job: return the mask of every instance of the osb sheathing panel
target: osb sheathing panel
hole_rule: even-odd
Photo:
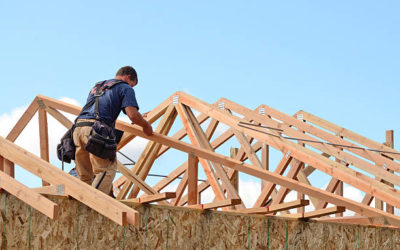
[[[182,208],[149,205],[145,206],[137,205],[133,207],[140,212],[140,227],[128,226],[124,228],[118,225],[84,205],[72,199],[48,197],[59,205],[61,211],[59,219],[53,221],[13,196],[2,192],[0,196],[0,224],[1,240],[0,249],[13,249],[28,249],[30,243],[31,249],[146,249],[183,249],[268,249],[286,249],[286,245],[290,249],[400,249],[400,231],[392,229],[330,223],[307,222],[260,216],[249,216],[240,214],[210,211],[205,212]]]

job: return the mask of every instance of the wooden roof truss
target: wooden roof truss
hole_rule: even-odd
[[[58,218],[58,206],[41,194],[52,194],[72,197],[121,225],[131,224],[138,225],[138,212],[123,203],[155,203],[172,206],[185,206],[197,209],[219,209],[241,213],[273,215],[295,218],[315,218],[319,220],[368,224],[387,224],[400,227],[400,217],[394,214],[394,208],[400,208],[399,182],[400,152],[393,149],[393,132],[388,130],[386,143],[381,144],[304,111],[299,111],[293,117],[262,104],[253,111],[223,97],[212,105],[182,92],[177,92],[151,111],[146,120],[156,125],[154,135],[146,136],[139,127],[119,120],[116,124],[117,129],[124,131],[124,136],[118,146],[119,151],[138,136],[149,140],[136,163],[131,169],[118,161],[118,169],[122,176],[114,181],[114,199],[89,186],[49,163],[48,129],[47,118],[48,113],[68,129],[73,124],[62,112],[78,115],[81,108],[42,95],[37,96],[5,139],[0,137],[0,187],[19,198],[50,218]],[[185,153],[184,162],[153,186],[145,181],[158,159],[172,148]],[[40,158],[13,143],[37,111],[39,120]],[[249,175],[261,181],[262,191],[252,207],[246,207],[240,194],[239,172]],[[29,171],[42,179],[43,187],[29,188],[16,180],[14,170],[15,164]],[[343,182],[365,193],[363,201],[359,202],[343,197]],[[310,175],[321,172],[332,177],[325,189],[311,185]],[[282,158],[275,168],[270,166],[269,155],[271,148],[282,153]],[[241,146],[225,154],[217,153],[220,147],[233,140]],[[215,196],[214,202],[201,203],[201,194],[210,188]],[[297,199],[288,203],[285,199],[291,190],[297,192]],[[227,125],[227,129],[220,134],[214,135],[220,123]],[[342,216],[345,210],[355,211],[355,216]],[[161,192],[172,187],[171,183],[176,183],[174,192]],[[182,127],[173,134],[169,135],[177,123]],[[207,179],[199,183],[200,170]]]

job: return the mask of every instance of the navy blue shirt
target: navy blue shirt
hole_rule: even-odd
[[[125,114],[125,108],[129,106],[135,107],[139,109],[133,88],[126,83],[118,83],[111,88],[106,91],[103,95],[99,97],[99,113],[101,120],[115,127],[115,122],[122,109]],[[86,109],[82,111],[78,118],[81,119],[94,119],[96,118],[94,110],[95,110],[95,104]],[[87,104],[94,99],[93,91],[92,90],[87,99]],[[106,81],[106,83],[111,81],[116,79],[111,79]]]

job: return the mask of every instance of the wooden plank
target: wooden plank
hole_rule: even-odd
[[[227,198],[240,199],[238,192],[233,186],[222,164],[217,163],[209,161],[207,163],[213,166],[216,172],[217,176],[220,180],[224,191],[226,190],[227,196]],[[200,146],[209,150],[213,151],[213,147],[212,146],[207,138],[207,136],[202,129],[200,125],[195,118],[194,114],[190,108],[184,105],[182,105],[186,110],[187,118],[189,118],[191,124],[192,124],[195,131],[196,139]],[[244,205],[242,204],[238,205],[244,207]]]
[[[138,172],[138,176],[143,180],[145,180],[150,171],[151,168],[157,157],[157,155],[162,145],[152,142],[151,143],[155,145],[150,145],[150,150],[148,154],[144,155],[144,161],[140,162],[139,160],[135,167],[135,171]],[[177,113],[173,104],[170,105],[162,118],[155,131],[161,134],[167,135],[169,132],[175,120]],[[129,193],[129,198],[133,198],[138,195],[139,189],[134,186],[130,194]]]
[[[163,115],[164,115],[167,109],[171,103],[171,98],[169,98],[167,99],[155,108],[148,113],[146,118],[144,119],[147,120],[149,124],[152,124]],[[121,149],[132,140],[135,138],[135,135],[127,133],[124,133],[123,138],[122,136],[121,140],[118,145],[117,150],[119,150]]]
[[[14,178],[15,176],[15,167],[14,163],[6,159],[5,158],[3,163],[4,173],[5,173],[10,176]]]
[[[268,206],[256,208],[250,208],[238,210],[235,210],[238,212],[250,214],[269,214],[292,209],[309,205],[309,201],[307,200],[301,199],[303,200],[297,200],[295,201]]]
[[[39,109],[38,111],[39,127],[39,131],[40,151],[40,157],[44,160],[48,162],[49,162],[49,147],[48,132],[48,128],[47,115],[45,110],[43,109]],[[49,183],[46,182],[42,180],[42,186],[49,186]]]
[[[54,109],[50,107],[46,107],[46,112],[48,113],[54,118],[67,128],[71,128],[73,124],[73,122],[71,121],[60,112],[59,111]]]
[[[183,194],[184,190],[185,190],[188,183],[188,172],[186,171],[176,190],[176,198],[175,198],[170,202],[172,206],[177,206],[179,201]]]
[[[262,156],[262,165],[263,169],[270,171],[269,170],[269,145],[264,144],[262,148],[261,154]],[[261,182],[261,192],[263,189],[267,184],[268,183],[263,180]]]
[[[175,180],[184,173],[187,169],[187,162],[186,162],[181,165],[160,181],[155,185],[153,187],[155,190],[159,192],[168,185]]]
[[[166,192],[164,193],[159,193],[151,195],[148,195],[142,196],[138,198],[135,198],[123,200],[120,201],[126,204],[136,203],[140,203],[144,204],[148,203],[157,202],[173,198],[177,197],[175,192]]]
[[[242,172],[289,188],[303,193],[309,196],[313,196],[319,199],[323,199],[333,204],[346,207],[346,209],[359,213],[365,216],[384,216],[388,223],[400,226],[400,219],[396,216],[387,213],[340,196],[319,189],[282,176],[278,174],[257,168],[257,167],[244,163],[205,149],[194,146],[190,144],[155,133],[151,136],[145,135],[138,126],[132,125],[122,121],[120,124],[122,130],[133,133],[144,138],[149,139],[187,153],[192,153],[200,158],[204,158],[224,165],[225,166]]]
[[[149,172],[151,167],[155,160],[155,158],[161,146],[161,145],[156,143],[152,141],[149,141],[146,146],[146,147],[135,165],[131,170],[135,174],[139,176],[144,181]],[[176,115],[174,105],[170,104],[162,119],[158,125],[155,131],[159,133],[167,134],[172,125],[170,119],[175,119]],[[117,199],[122,200],[127,196],[129,191],[132,186],[132,182],[127,181],[124,185],[120,193],[118,194]],[[139,191],[139,187],[134,186],[128,198],[135,198]]]
[[[258,198],[254,205],[254,208],[259,207],[264,207],[264,205],[267,201],[268,197],[269,198],[276,186],[276,183],[270,182],[264,187],[264,188]],[[282,175],[285,171],[286,169],[289,165],[293,158],[288,155],[284,155],[274,172],[275,173],[279,175]]]
[[[296,214],[282,215],[279,217],[292,218],[307,218],[309,219],[314,218],[321,217],[333,214],[340,213],[344,212],[346,209],[345,207],[339,206],[334,206],[336,207],[331,207],[314,211],[310,212],[307,212],[303,214]]]
[[[187,170],[188,176],[188,205],[192,205],[197,204],[199,203],[198,182],[198,158],[193,155],[194,154],[189,154],[188,157],[188,166]]]
[[[4,158],[0,156],[0,171],[4,171]]]
[[[239,190],[239,175],[238,171],[233,170],[233,174],[232,172],[231,176],[228,172],[228,176],[230,179],[232,184],[236,190]],[[230,156],[233,160],[234,159],[237,157],[239,149],[237,148],[231,148],[230,151]]]
[[[220,208],[237,205],[241,204],[241,199],[227,199],[226,200],[211,202],[213,203],[200,204],[187,206],[191,208],[206,210],[207,209],[215,209]]]
[[[26,126],[30,121],[35,114],[39,107],[37,103],[37,99],[36,97],[30,105],[17,122],[13,128],[9,133],[6,138],[8,140],[12,142],[14,142],[21,133]]]
[[[387,151],[395,153],[396,154],[384,153],[388,156],[395,159],[400,160],[400,152],[389,147],[385,145],[381,144],[354,132],[334,124],[314,115],[304,111],[300,111],[299,114],[303,114],[304,119],[316,125],[331,131],[336,134],[338,133],[342,136],[360,144],[367,147],[378,150]]]
[[[66,190],[64,185],[64,194],[57,192],[57,187],[55,186],[43,186],[41,187],[36,188],[32,188],[30,189],[40,194],[55,196],[55,197],[68,199],[69,197]]]
[[[48,217],[52,219],[56,219],[59,215],[59,208],[57,204],[49,200],[43,196],[27,187],[13,178],[4,173],[5,172],[0,171],[0,187],[19,199],[42,213]]]
[[[150,186],[146,183],[139,177],[136,175],[131,171],[124,165],[118,161],[117,166],[118,169],[128,180],[136,185],[147,194],[151,195],[156,194],[158,194],[158,192],[156,191]]]
[[[357,216],[336,217],[329,217],[317,218],[314,220],[321,222],[332,222],[336,223],[355,224],[360,225],[377,226],[392,227],[394,226],[385,225],[385,221],[384,218],[380,217],[369,217],[359,216],[355,215]]]
[[[199,159],[204,171],[216,197],[220,200],[224,200],[225,198],[222,187],[218,181],[217,177],[215,173],[211,167],[210,163],[204,159]],[[176,108],[188,135],[190,140],[192,144],[198,147],[201,147],[197,137],[196,137],[194,125],[192,121],[190,119],[186,109],[181,105],[183,104],[177,104]]]
[[[387,130],[386,133],[386,142],[383,144],[391,148],[394,148],[394,131],[392,130]],[[386,204],[386,212],[393,214],[394,214],[394,207],[389,204]],[[394,187],[394,185],[392,183],[386,182],[385,183],[392,187]],[[386,156],[383,156],[391,160],[393,160],[393,158],[390,158]],[[393,170],[389,170],[389,172],[394,173]]]
[[[172,138],[180,140],[184,138],[187,134],[185,128],[182,128],[182,129],[175,133],[172,137]],[[196,119],[198,120],[199,124],[201,124],[206,121],[209,117],[207,115],[201,114],[199,115],[198,115]],[[158,153],[157,158],[159,157],[171,148],[164,145],[163,145],[160,150],[159,155]]]
[[[28,171],[36,175],[52,185],[64,184],[68,191],[69,195],[109,218],[120,225],[124,225],[131,224],[137,226],[139,225],[139,213],[136,211],[122,204],[109,196],[74,177],[62,171],[56,167],[27,151],[7,140],[1,137],[0,138],[0,155],[22,167]]]
[[[288,178],[295,179],[298,173],[304,165],[303,163],[295,159],[290,163],[291,166],[289,171],[287,175]],[[289,192],[290,191],[287,187],[281,186],[278,192],[273,198],[273,200],[271,205],[275,205],[283,202],[286,196]]]

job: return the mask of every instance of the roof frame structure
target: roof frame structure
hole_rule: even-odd
[[[118,170],[124,175],[113,183],[117,199],[112,198],[60,170],[49,163],[49,156],[47,115],[52,116],[68,129],[73,124],[62,112],[78,115],[82,108],[47,97],[39,95],[33,101],[6,138],[0,138],[0,187],[13,194],[12,183],[19,187],[19,198],[51,218],[58,218],[57,206],[40,194],[52,194],[56,185],[65,185],[65,194],[76,199],[121,225],[131,224],[139,225],[139,213],[122,203],[147,203],[152,202],[172,206],[185,206],[197,209],[217,209],[245,213],[276,214],[280,216],[296,218],[323,218],[331,214],[337,214],[336,221],[352,221],[342,216],[345,209],[358,213],[356,220],[388,224],[400,228],[400,217],[393,214],[393,207],[400,208],[400,195],[398,191],[400,184],[400,153],[392,148],[393,143],[381,144],[301,110],[292,117],[263,104],[252,110],[224,98],[220,99],[212,105],[182,92],[176,92],[149,113],[147,119],[151,124],[159,121],[153,136],[148,136],[137,126],[118,120],[115,127],[125,132],[117,150],[122,149],[138,136],[149,140],[135,166],[131,170],[118,161]],[[159,157],[167,153],[171,147],[188,155],[182,164],[152,187],[145,180]],[[13,143],[37,112],[39,120],[40,158]],[[238,184],[238,173],[244,173],[260,180],[264,187],[252,208],[245,208]],[[24,168],[42,179],[42,185],[51,187],[31,189],[15,180],[14,165]],[[362,203],[343,197],[343,182],[367,194]],[[325,190],[314,186],[308,176],[322,171],[332,178]],[[270,147],[282,152],[282,159],[274,171],[270,171],[268,156]],[[235,140],[241,147],[228,156],[214,151],[230,140]],[[216,197],[212,203],[201,203],[201,193],[210,188]],[[387,211],[370,206],[373,198],[387,204]],[[284,201],[290,191],[298,192],[298,200],[291,202]],[[227,130],[213,139],[217,127],[222,123],[228,126]],[[174,192],[161,192],[179,179],[182,178]],[[180,121],[182,128],[169,137],[172,126]],[[203,171],[207,179],[203,182],[197,182],[199,171]],[[38,197],[35,202],[28,198],[30,193]],[[204,128],[200,125],[208,121],[208,126]],[[289,210],[298,208],[295,214]],[[304,200],[306,194],[311,201]],[[366,220],[362,218],[380,218]]]

